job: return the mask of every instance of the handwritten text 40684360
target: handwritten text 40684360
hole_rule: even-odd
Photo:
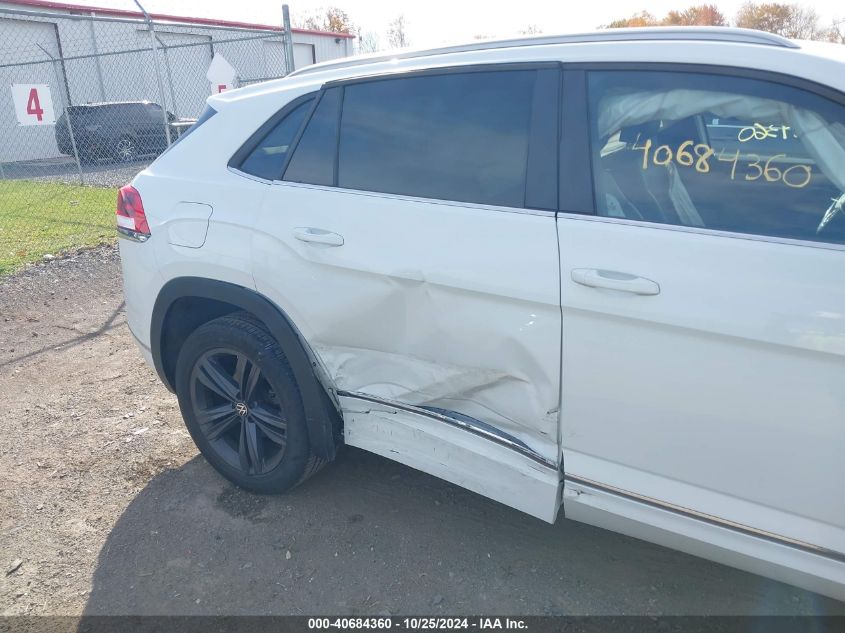
[[[764,182],[773,183],[780,182],[791,188],[803,188],[810,184],[812,177],[812,166],[804,163],[794,164],[795,160],[782,153],[771,156],[764,161],[764,157],[754,153],[742,154],[739,149],[726,156],[723,148],[716,157],[717,161],[731,163],[730,180],[736,180],[738,165],[744,165],[744,181],[755,181],[762,178]],[[642,145],[633,144],[632,149],[643,151],[642,170],[648,169],[650,164],[657,166],[665,166],[673,162],[684,167],[693,167],[697,172],[705,174],[711,173],[710,161],[717,151],[705,143],[696,143],[692,140],[686,140],[677,146],[663,145],[653,148],[653,141],[649,139]],[[792,165],[784,169],[776,165],[779,163]]]

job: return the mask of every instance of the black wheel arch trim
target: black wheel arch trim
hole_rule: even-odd
[[[177,300],[186,298],[209,299],[232,305],[236,308],[250,313],[261,320],[282,348],[289,362],[301,394],[312,451],[319,458],[333,460],[337,450],[337,426],[334,420],[342,420],[334,389],[325,383],[327,377],[320,371],[315,358],[309,347],[288,315],[274,303],[254,290],[228,282],[196,277],[179,277],[171,280],[164,285],[158,295],[153,310],[151,324],[151,353],[156,371],[160,379],[170,391],[174,391],[174,386],[168,377],[163,358],[163,340],[165,322],[170,309]]]

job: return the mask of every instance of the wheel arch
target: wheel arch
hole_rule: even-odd
[[[158,295],[152,313],[150,336],[152,358],[159,377],[169,390],[174,391],[174,372],[179,349],[189,334],[202,324],[226,314],[241,311],[249,312],[264,325],[282,348],[289,362],[301,394],[312,449],[317,457],[328,460],[333,459],[336,453],[342,420],[334,386],[322,370],[312,350],[287,314],[267,298],[252,289],[222,281],[193,277],[180,277],[171,280],[164,285]]]

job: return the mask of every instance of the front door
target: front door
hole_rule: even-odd
[[[845,213],[837,213],[845,201],[845,106],[798,88],[756,78],[685,72],[590,70],[587,77],[596,216],[563,213],[559,218],[563,328],[562,444],[566,476],[817,547],[845,553],[845,504],[842,499],[845,459]]]
[[[558,458],[559,353],[560,349],[559,269],[555,216],[555,116],[558,68],[526,68],[420,75],[356,82],[324,90],[288,164],[283,180],[271,185],[258,221],[253,251],[256,288],[284,309],[309,342],[342,393],[364,394],[482,423],[493,433],[508,436],[554,464]]]

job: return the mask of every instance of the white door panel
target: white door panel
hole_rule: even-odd
[[[416,405],[456,411],[492,425],[517,438],[551,461],[557,461],[560,331],[558,253],[554,217],[457,204],[278,182],[271,189],[256,225],[260,228],[253,245],[257,288],[287,312],[320,357],[338,388]]]
[[[561,215],[558,222],[562,263],[563,345],[563,461],[568,474],[835,551],[845,552],[845,505],[840,491],[845,472],[842,450],[845,444],[845,273],[842,250],[776,243]],[[585,286],[571,280],[572,269],[612,270],[657,282],[661,292],[651,296]]]

